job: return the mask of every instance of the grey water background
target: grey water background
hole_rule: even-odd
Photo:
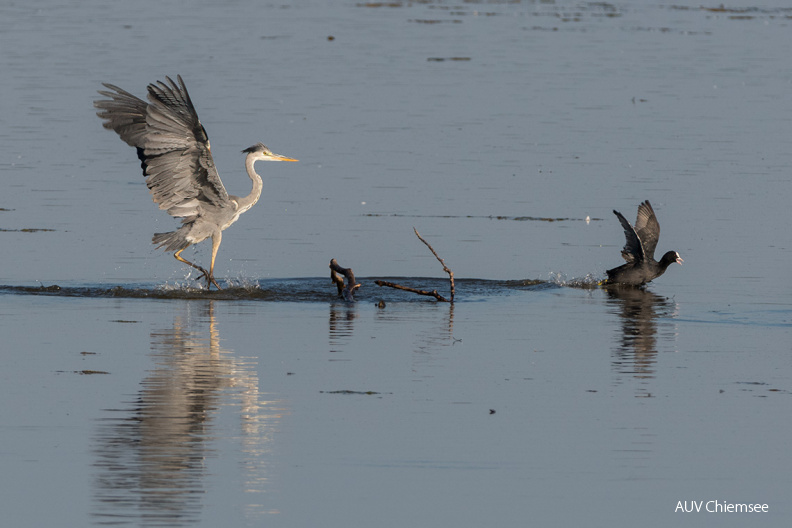
[[[0,123],[2,191],[0,198],[0,334],[4,367],[0,379],[0,506],[8,526],[166,525],[171,526],[513,526],[517,525],[780,526],[789,521],[792,463],[788,454],[792,325],[789,234],[792,10],[780,4],[711,5],[685,1],[585,2],[80,2],[43,1],[0,5]],[[225,233],[215,270],[228,295],[195,291],[192,273],[150,244],[151,234],[178,224],[151,204],[134,152],[102,127],[91,106],[101,82],[112,82],[142,97],[148,82],[182,74],[208,133],[224,185],[235,195],[249,192],[240,150],[259,141],[301,163],[256,165],[266,182],[262,200]],[[631,219],[643,199],[652,200],[662,228],[658,251],[677,249],[685,260],[642,292],[614,293],[586,287],[619,262],[623,236],[612,208]],[[391,277],[445,293],[448,284],[440,266],[411,230],[416,226],[459,278],[454,306],[378,288],[370,279]],[[326,273],[330,257],[353,268],[364,284],[354,305],[337,300]],[[763,514],[674,513],[679,500],[769,504]],[[207,247],[184,253],[206,263]]]

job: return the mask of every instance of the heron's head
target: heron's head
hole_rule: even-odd
[[[274,161],[286,161],[295,162],[299,160],[274,153],[261,142],[242,151],[243,152],[248,154],[248,156],[253,156],[255,160]]]

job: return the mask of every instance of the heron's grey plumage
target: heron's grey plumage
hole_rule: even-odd
[[[113,85],[103,84],[115,92],[99,91],[109,100],[99,100],[94,105],[101,110],[97,115],[105,120],[104,127],[116,131],[122,139],[137,150],[152,197],[159,207],[176,217],[202,216],[202,205],[211,205],[221,208],[229,207],[229,196],[218,174],[211,153],[208,137],[198,117],[181,76],[177,76],[178,84],[166,76],[167,83],[160,81],[148,86],[148,103]]]
[[[166,76],[166,82],[158,81],[147,86],[147,102],[112,84],[102,83],[108,90],[99,90],[100,94],[106,98],[95,101],[98,116],[104,120],[103,126],[118,133],[122,140],[136,148],[153,202],[174,217],[182,218],[182,226],[174,232],[154,234],[153,242],[167,251],[176,251],[176,258],[200,270],[214,283],[211,274],[222,231],[235,222],[240,214],[256,203],[262,191],[262,181],[252,168],[256,160],[274,160],[297,161],[273,153],[260,143],[247,150],[246,168],[254,187],[248,196],[241,198],[228,194],[219,176],[212,157],[208,136],[199,119],[181,76],[177,76],[177,82]],[[181,258],[179,253],[190,245],[201,242],[209,237],[213,238],[212,267],[209,272]]]
[[[260,142],[257,144],[247,148],[242,151],[243,153],[247,153],[262,152],[267,153],[271,151],[262,143]]]

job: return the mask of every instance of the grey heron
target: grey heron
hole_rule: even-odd
[[[255,161],[299,161],[292,158],[272,153],[264,144],[259,143],[242,151],[246,153],[245,166],[252,183],[252,191],[245,198],[228,194],[220,178],[214,163],[207,134],[199,119],[180,74],[175,83],[170,77],[147,86],[147,102],[112,84],[102,83],[109,91],[100,90],[99,94],[105,97],[94,102],[105,128],[115,131],[123,141],[136,149],[153,201],[170,215],[182,219],[182,226],[175,231],[154,234],[152,242],[166,251],[173,251],[176,259],[198,270],[207,281],[207,289],[213,284],[220,289],[213,275],[216,256],[222,239],[222,232],[258,201],[263,187],[262,179],[254,170]],[[210,237],[212,241],[211,263],[208,271],[182,257],[181,253],[191,245],[199,243]]]

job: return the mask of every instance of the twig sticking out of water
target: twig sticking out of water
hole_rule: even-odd
[[[416,235],[430,250],[443,267],[443,270],[449,275],[450,285],[450,302],[454,302],[455,290],[454,275],[452,271],[445,265],[444,259],[440,258],[436,252],[433,248],[425,239],[421,237],[416,228],[414,226],[414,231]]]
[[[385,286],[400,290],[412,292],[421,295],[431,296],[441,302],[454,302],[455,291],[454,274],[445,264],[444,259],[440,258],[433,248],[418,232],[416,228],[413,229],[417,237],[426,245],[443,267],[443,270],[449,275],[450,285],[450,299],[447,299],[438,293],[436,289],[431,291],[417,289],[396,284],[381,280],[374,281],[378,286]]]
[[[339,265],[335,259],[331,259],[329,266],[331,270],[331,281],[337,286],[338,292],[338,296],[349,302],[354,302],[354,291],[361,287],[361,284],[357,283],[353,272],[351,268],[344,268]],[[345,286],[344,280],[337,274],[340,274],[347,278],[347,282]]]

